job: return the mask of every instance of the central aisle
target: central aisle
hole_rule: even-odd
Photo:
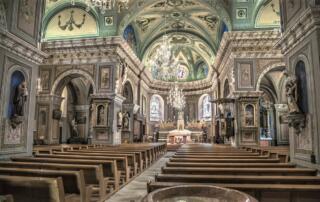
[[[147,193],[147,183],[150,179],[154,181],[154,177],[156,173],[161,173],[161,167],[164,166],[169,159],[176,152],[167,152],[166,154],[150,167],[144,171],[137,177],[107,200],[105,201],[108,202],[140,202],[140,201]]]

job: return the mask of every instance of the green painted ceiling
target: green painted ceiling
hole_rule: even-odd
[[[209,67],[208,72],[212,71],[210,67],[214,60],[222,35],[224,31],[240,30],[273,29],[279,27],[279,16],[275,15],[279,13],[279,0],[130,0],[129,10],[125,10],[119,13],[116,8],[105,13],[101,14],[97,8],[93,8],[88,12],[97,20],[97,35],[101,37],[121,35],[125,38],[132,47],[140,59],[146,64],[161,41],[163,35],[168,34],[173,47],[174,54],[183,62],[190,73],[183,81],[192,81],[206,78],[202,75],[196,76],[197,66],[201,61]],[[43,22],[43,33],[53,17],[63,10],[72,7],[69,0],[46,0],[45,16]],[[82,0],[76,0],[76,8],[85,9],[86,7]],[[276,18],[272,21],[261,20],[261,16],[265,17]],[[78,37],[96,37],[83,35]],[[44,36],[44,40],[50,40]],[[191,61],[186,58],[193,58]],[[86,26],[84,22],[83,30]],[[80,18],[75,21],[81,21]]]

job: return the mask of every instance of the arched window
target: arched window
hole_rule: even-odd
[[[307,79],[305,67],[305,63],[303,61],[299,61],[296,65],[295,70],[295,74],[297,78],[297,93],[298,97],[297,102],[300,110],[304,113],[308,113],[308,94]]]
[[[163,120],[163,106],[164,106],[162,97],[158,95],[154,95],[151,97],[150,104],[150,121],[159,121]]]
[[[199,100],[199,119],[202,120],[211,120],[212,114],[212,109],[210,101],[210,96],[207,94],[203,95],[202,95]]]

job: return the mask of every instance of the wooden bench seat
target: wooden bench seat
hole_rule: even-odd
[[[30,162],[0,162],[0,168],[21,168],[38,169],[61,170],[65,170],[78,171],[82,170],[86,184],[92,186],[92,188],[91,193],[87,193],[90,197],[94,197],[98,194],[100,200],[105,200],[107,197],[107,187],[108,181],[107,183],[108,178],[104,178],[102,165],[82,165],[80,164],[76,165],[62,164],[52,163]]]
[[[179,152],[175,153],[175,156],[192,155],[195,156],[193,155],[198,155],[198,157],[201,156],[257,156],[261,155],[259,153],[243,152],[235,153],[237,152],[218,152],[220,153],[209,152],[205,153],[201,152],[203,153],[186,152]]]
[[[17,162],[32,162],[53,163],[65,164],[78,165],[78,164],[85,165],[102,165],[104,178],[108,178],[107,183],[108,181],[108,185],[112,185],[112,186],[114,190],[118,190],[120,186],[120,174],[117,169],[117,165],[115,160],[96,160],[76,159],[65,159],[51,158],[47,158],[19,157],[14,157],[10,160]]]
[[[320,185],[290,184],[284,184],[286,185],[278,184],[235,184],[213,183],[206,183],[206,185],[218,186],[228,188],[234,189],[245,192],[251,195],[257,199],[261,202],[293,202],[291,201],[298,202],[319,202],[320,194]],[[199,183],[191,183],[169,182],[148,182],[147,189],[149,193],[155,190],[168,187],[182,185],[199,185]]]
[[[35,157],[46,158],[50,158],[69,159],[75,159],[94,160],[115,160],[117,164],[117,170],[121,172],[121,177],[123,180],[123,184],[126,182],[128,182],[130,178],[130,171],[131,169],[129,165],[128,164],[128,160],[126,157],[104,156],[79,155],[76,153],[59,153],[59,155],[57,154],[48,155],[44,154],[35,155]]]
[[[90,186],[86,186],[83,173],[82,171],[76,171],[54,170],[35,169],[15,168],[0,168],[0,175],[13,176],[26,176],[41,177],[56,178],[61,177],[62,179],[65,194],[68,194],[74,196],[73,201],[85,202],[89,202],[90,200],[89,196],[86,195],[91,192],[90,191],[91,187]]]
[[[100,153],[110,155],[116,154],[120,155],[125,154],[125,155],[134,156],[132,157],[137,164],[137,173],[140,172],[142,172],[143,168],[143,161],[142,152],[129,152],[123,151],[105,150],[95,150],[89,149],[91,150],[80,150],[76,152],[85,153]]]
[[[320,177],[314,176],[268,176],[262,175],[264,176],[246,175],[208,175],[200,174],[196,175],[182,174],[157,174],[155,177],[155,181],[164,182],[182,182],[205,183],[241,183],[247,184],[245,183],[258,184],[311,184],[309,183],[316,184],[320,184]]]
[[[52,153],[54,154],[61,155],[66,155],[64,154],[71,155],[76,155],[89,156],[93,156],[112,157],[123,157],[127,158],[128,165],[131,169],[131,176],[129,177],[132,177],[137,174],[138,165],[135,154],[128,154],[110,153],[91,152],[88,150],[79,150],[75,151],[57,152]]]
[[[205,168],[197,167],[162,167],[161,171],[165,174],[204,174],[208,175],[212,174],[231,175],[229,174],[236,175],[289,175],[295,175],[312,176],[316,175],[317,171],[316,169],[300,168],[267,168],[269,169],[261,168],[235,168],[230,167],[226,168],[213,168],[203,167]]]
[[[23,176],[6,176],[0,175],[0,195],[12,195],[15,202],[45,202],[43,201],[50,202],[67,202],[66,197],[63,186],[62,177],[54,178],[47,178],[43,177],[39,178]]]
[[[268,156],[237,156],[233,155],[229,156],[224,156],[206,155],[208,156],[200,155],[174,155],[170,158],[189,158],[206,159],[267,159],[270,157]]]
[[[295,164],[289,163],[197,163],[173,162],[166,162],[166,166],[169,167],[244,167],[251,168],[249,167],[258,168],[270,168],[274,167],[281,168],[291,168],[295,167]]]
[[[170,162],[187,162],[212,163],[279,163],[280,161],[280,159],[212,159],[194,158],[170,158]]]

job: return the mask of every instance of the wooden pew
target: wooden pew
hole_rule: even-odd
[[[15,202],[45,202],[43,201],[50,202],[63,202],[72,201],[72,196],[66,196],[64,190],[62,179],[61,177],[55,178],[47,178],[43,177],[39,178],[22,176],[6,176],[0,175],[0,195],[6,195],[8,194],[13,196]]]
[[[189,162],[206,163],[280,163],[280,159],[215,159],[193,158],[170,158],[170,162]]]
[[[109,178],[106,180],[108,183],[108,185],[112,185],[114,189],[114,190],[118,190],[120,186],[120,174],[117,169],[117,165],[115,160],[96,160],[76,159],[68,159],[48,158],[42,158],[22,157],[14,157],[10,159],[15,162],[32,162],[53,163],[64,164],[79,165],[77,164],[86,165],[102,165],[104,178]]]
[[[28,176],[39,177],[56,178],[61,177],[62,179],[65,194],[72,196],[72,200],[70,196],[70,201],[75,201],[88,202],[90,201],[90,197],[86,195],[91,192],[90,191],[91,187],[85,185],[84,176],[82,171],[76,171],[52,170],[36,169],[14,168],[0,168],[0,175],[13,176]]]
[[[208,156],[200,155],[174,155],[170,158],[186,158],[207,159],[267,159],[270,157],[268,156],[244,156],[238,155],[240,156],[236,156],[230,155],[232,156],[226,155],[228,156],[224,156],[206,155]]]
[[[43,154],[35,155],[35,157],[46,158],[50,158],[69,159],[75,159],[94,160],[115,160],[117,163],[117,168],[121,173],[121,177],[122,177],[124,182],[122,183],[128,182],[130,178],[130,171],[131,169],[129,165],[128,164],[128,160],[126,157],[102,156],[97,156],[83,155],[79,155],[76,153],[58,153],[60,154],[55,154],[49,155]]]
[[[142,152],[129,152],[123,151],[105,150],[95,150],[89,149],[91,150],[81,150],[77,152],[92,153],[98,153],[110,155],[116,154],[117,155],[127,155],[134,160],[136,168],[136,174],[137,174],[143,170],[143,161]]]
[[[88,193],[88,196],[92,197],[93,196],[97,193],[99,196],[100,200],[106,200],[107,196],[107,187],[108,181],[107,183],[108,178],[104,178],[102,165],[82,165],[80,164],[76,165],[62,164],[52,163],[30,162],[0,162],[0,168],[25,168],[38,169],[61,170],[65,170],[78,171],[82,170],[84,176],[85,182],[88,185],[92,185],[92,193]]]
[[[78,150],[76,151],[59,152],[55,152],[52,154],[59,154],[57,155],[63,154],[74,155],[93,156],[112,157],[126,157],[128,162],[128,166],[130,166],[131,170],[131,176],[129,177],[132,177],[137,174],[138,164],[135,154],[130,154],[112,153],[93,152],[89,150]]]
[[[162,167],[161,171],[165,174],[203,174],[208,175],[213,174],[213,175],[217,174],[224,175],[257,175],[255,176],[264,175],[287,175],[302,176],[300,175],[307,176],[315,176],[318,170],[314,169],[302,168],[267,168],[269,169],[261,168],[239,168],[233,167],[224,168],[196,167]]]
[[[295,164],[289,163],[197,163],[173,162],[166,162],[166,166],[169,167],[242,167],[246,168],[244,167],[250,168],[248,167],[257,168],[270,168],[274,167],[279,168],[294,168],[295,166]]]
[[[207,185],[218,186],[233,189],[239,190],[247,193],[253,196],[261,202],[279,202],[277,201],[286,202],[307,202],[305,201],[312,202],[319,202],[320,194],[320,185],[292,184],[233,184],[229,183],[225,184],[221,183],[207,183]],[[169,182],[148,182],[147,189],[149,193],[157,189],[174,186],[183,185],[196,185],[200,183],[191,183]]]
[[[311,183],[320,185],[320,177],[316,176],[270,176],[264,175],[260,176],[252,175],[209,175],[199,174],[195,175],[183,174],[158,174],[154,177],[156,182],[173,182],[208,183],[231,183],[236,184],[234,183],[249,184],[309,184]]]

